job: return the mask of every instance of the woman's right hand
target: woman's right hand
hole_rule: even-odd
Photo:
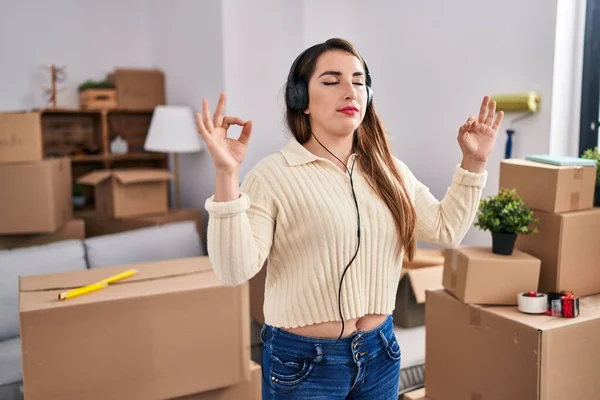
[[[221,93],[217,107],[211,121],[209,106],[207,100],[203,98],[202,103],[202,113],[196,113],[196,119],[197,127],[200,134],[205,142],[214,164],[218,172],[222,173],[231,174],[237,173],[246,154],[249,140],[251,135],[252,125],[252,121],[244,121],[238,117],[224,116],[225,102],[225,94]],[[232,125],[236,125],[244,127],[238,139],[227,138],[227,129]]]

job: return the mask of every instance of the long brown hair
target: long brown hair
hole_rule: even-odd
[[[413,259],[416,247],[416,213],[405,184],[391,153],[387,133],[372,101],[366,110],[364,119],[354,136],[354,145],[358,158],[358,162],[365,175],[370,186],[382,199],[392,213],[399,239],[405,250],[409,260]],[[346,40],[335,38],[314,46],[307,50],[297,63],[295,71],[291,71],[293,77],[296,81],[303,80],[307,85],[314,72],[319,56],[328,51],[333,50],[344,51],[357,57],[366,69],[365,63],[356,48]],[[302,144],[309,140],[311,132],[309,117],[301,111],[296,111],[286,106],[286,115],[287,125],[297,141]]]

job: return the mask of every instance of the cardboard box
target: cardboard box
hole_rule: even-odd
[[[535,217],[539,219],[538,228],[540,233],[525,236],[520,235],[516,242],[516,247],[540,259],[541,267],[539,290],[544,292],[568,290],[573,291],[576,295],[583,296],[600,293],[600,207],[588,210],[559,214],[544,212],[535,212]]]
[[[55,274],[20,277],[20,293],[19,302],[23,364],[24,396],[28,399],[167,399],[227,387],[250,379],[248,296],[248,286],[225,287],[219,282],[209,263],[208,257],[191,258],[119,267],[107,267]],[[64,301],[57,300],[58,293],[66,289],[92,283],[131,268],[139,269],[138,275],[104,289]]]
[[[40,113],[34,112],[16,112],[12,113],[0,113],[0,163],[7,163],[26,162],[41,161],[43,158],[43,146],[41,126],[41,118]]]
[[[527,400],[600,399],[600,392],[598,362],[600,358],[600,296],[581,299],[580,316],[575,319],[521,314],[514,306],[478,306],[465,304],[444,291],[427,292],[426,325],[426,385],[427,397],[433,400],[460,400],[471,399],[494,400]]]
[[[403,400],[427,400],[427,398],[425,394],[425,388],[421,388],[410,392],[403,395]]]
[[[395,307],[393,314],[394,324],[404,328],[409,328],[425,325],[425,294],[426,290],[436,290],[442,288],[442,283],[443,265],[403,270],[396,297]]]
[[[63,226],[66,222],[71,220],[73,215],[72,206],[72,187],[71,166],[69,158],[60,158],[28,163],[0,164],[0,182],[2,194],[0,196],[0,234],[53,233]]]
[[[13,235],[0,235],[0,250],[37,246],[67,240],[85,240],[85,229],[83,220],[75,219],[67,222],[64,226],[53,233],[45,234]]]
[[[134,69],[118,68],[113,73],[108,75],[107,79],[113,83],[116,87],[118,108],[152,110],[157,106],[166,104],[165,93],[165,79],[164,75],[160,70],[150,69]]]
[[[167,212],[168,206],[167,182],[173,178],[172,174],[166,170],[154,169],[117,169],[113,170],[97,170],[78,178],[77,183],[90,185],[95,187],[95,208],[97,212],[114,217],[130,217]]]
[[[410,261],[405,257],[403,264],[403,268],[405,269],[422,268],[420,267],[443,265],[444,263],[444,250],[423,248],[417,248],[414,259]]]
[[[501,161],[499,184],[499,188],[514,188],[531,209],[558,213],[563,212],[589,209],[593,207],[593,202],[596,174],[596,167],[557,166],[521,159],[506,159]]]
[[[451,293],[465,303],[507,305],[518,305],[518,292],[537,291],[540,275],[541,261],[535,257],[515,249],[512,256],[493,254],[490,247],[470,246],[447,250],[443,274],[443,286]]]
[[[262,400],[262,369],[260,365],[251,361],[250,364],[250,370],[251,380],[242,382],[238,384],[229,387],[178,398],[175,400],[258,400]]]
[[[128,218],[115,218],[93,211],[86,211],[76,212],[75,216],[84,220],[85,222],[86,237],[91,237],[122,232],[154,226],[177,222],[188,221],[196,221],[197,228],[200,236],[202,237],[203,229],[203,220],[201,210],[193,209],[172,209],[164,213],[154,214]]]

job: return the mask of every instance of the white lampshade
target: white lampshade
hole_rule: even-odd
[[[197,152],[203,149],[203,145],[195,124],[194,114],[191,108],[183,106],[156,106],[154,111],[149,129],[144,146],[145,150],[150,151],[172,153],[188,153]]]

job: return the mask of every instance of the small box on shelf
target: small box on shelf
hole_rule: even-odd
[[[117,98],[115,89],[87,89],[80,92],[79,95],[79,104],[82,109],[94,109],[98,110],[105,109],[117,108]]]

